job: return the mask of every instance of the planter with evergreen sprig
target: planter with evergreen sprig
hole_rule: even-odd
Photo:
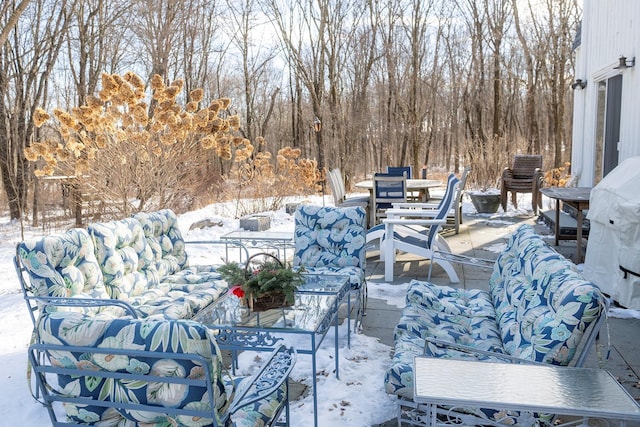
[[[286,265],[273,255],[266,253],[258,253],[248,259],[245,265],[234,263],[227,263],[221,266],[217,270],[228,283],[232,294],[246,302],[250,309],[255,312],[265,311],[271,309],[292,306],[295,302],[295,290],[304,283],[303,269],[293,269],[290,265]]]

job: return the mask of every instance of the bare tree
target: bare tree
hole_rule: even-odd
[[[527,153],[540,153],[541,146],[538,125],[538,120],[533,120],[537,115],[536,103],[537,91],[537,81],[536,76],[537,72],[535,52],[534,49],[536,41],[526,34],[521,22],[520,14],[517,0],[512,0],[512,6],[514,13],[514,20],[515,28],[522,50],[522,54],[525,62],[526,84],[525,117],[532,118],[526,121],[526,127],[524,136],[527,143]]]
[[[492,138],[501,138],[504,134],[502,127],[502,92],[504,89],[504,83],[502,80],[503,54],[502,56],[503,41],[507,28],[508,20],[511,16],[510,3],[508,0],[484,0],[484,5],[486,16],[486,21],[489,31],[489,45],[492,50],[492,79],[493,93]]]
[[[370,142],[373,126],[371,122],[370,115],[373,109],[370,97],[370,88],[373,80],[374,66],[380,59],[380,54],[377,49],[377,45],[381,28],[381,1],[373,0],[367,2],[364,11],[363,25],[354,35],[354,42],[361,48],[353,50],[349,58],[351,66],[347,73],[345,80],[349,89],[351,100],[348,104],[345,144],[337,144],[345,147],[345,153],[340,156],[338,167],[345,172],[345,184],[349,187],[351,175],[360,168],[367,171],[371,162],[370,151]],[[365,159],[361,162],[352,162],[354,158]]]
[[[31,0],[21,0],[16,6],[14,2],[7,1],[2,3],[0,7],[0,16],[7,18],[0,32],[0,46],[4,45],[9,38],[11,32],[17,25],[21,15],[25,11]]]
[[[86,104],[88,94],[96,93],[101,73],[105,70],[114,69],[124,50],[123,41],[127,39],[125,27],[128,12],[128,4],[110,3],[103,0],[78,0],[70,16],[70,22],[65,39],[68,67],[73,85],[71,89],[75,95],[74,99],[68,100],[67,106]],[[82,223],[82,180],[75,180],[72,195],[76,223],[79,227]],[[37,216],[38,201],[33,199],[34,220]]]
[[[544,13],[536,13],[536,18],[532,22],[538,41],[544,46],[545,66],[543,72],[546,87],[548,91],[545,97],[550,130],[549,143],[553,150],[553,167],[560,167],[563,163],[563,152],[570,158],[570,144],[567,144],[569,124],[566,112],[569,101],[568,89],[571,69],[571,48],[573,33],[570,29],[575,29],[579,20],[577,2],[573,0],[562,2],[558,2],[551,0],[544,0],[543,7]]]
[[[214,62],[222,62],[226,44],[220,40],[221,32],[219,18],[221,11],[217,0],[191,0],[182,2],[184,19],[177,29],[178,33],[174,55],[178,58],[173,74],[184,79],[186,94],[197,88],[203,88],[211,93],[205,94],[213,97],[220,96],[220,93],[213,90],[214,85],[209,84],[216,79],[214,75]]]
[[[126,16],[128,12],[128,5],[113,4],[104,0],[79,0],[71,18],[73,24],[70,28],[66,38],[68,61],[70,71],[77,95],[74,104],[84,104],[88,94],[96,93],[101,73],[114,68],[123,53],[124,47],[123,42],[127,37],[122,24],[126,22]]]
[[[283,10],[283,6],[275,0],[266,0],[266,6],[277,29],[286,57],[293,67],[292,71],[300,80],[308,92],[313,118],[318,120],[318,125],[322,127],[325,97],[327,41],[325,37],[329,15],[329,0],[309,0],[305,3],[291,4],[289,10]],[[323,170],[326,166],[322,132],[320,127],[315,134],[316,151],[319,170]],[[292,22],[296,22],[298,26],[293,26]],[[291,20],[287,19],[288,15]]]
[[[33,2],[11,32],[7,43],[0,47],[0,169],[3,184],[9,202],[10,218],[15,219],[22,219],[26,206],[29,176],[23,151],[33,141],[35,130],[33,118],[35,108],[46,99],[48,82],[63,43],[63,38],[69,22],[69,14],[75,5],[75,1],[51,1],[42,0]]]
[[[470,54],[471,60],[468,75],[467,84],[464,90],[465,116],[466,125],[471,141],[478,141],[483,147],[487,142],[486,129],[484,121],[484,111],[483,100],[486,99],[485,76],[486,72],[485,55],[485,29],[483,15],[483,11],[478,8],[478,3],[474,0],[465,0],[466,9],[463,6],[463,14],[471,40],[471,45]]]
[[[113,74],[132,70],[147,80],[157,72],[168,86],[177,79],[184,83],[178,104],[186,104],[192,88],[202,87],[210,100],[229,95],[242,117],[240,136],[254,140],[264,135],[271,151],[289,144],[301,149],[305,156],[317,158],[319,168],[340,167],[348,186],[353,176],[363,176],[391,164],[411,164],[417,171],[423,164],[455,170],[478,153],[496,169],[502,161],[490,153],[553,152],[553,165],[561,164],[568,153],[570,131],[568,77],[571,67],[570,45],[579,17],[578,1],[534,0],[304,0],[296,3],[283,0],[138,0],[114,3],[103,0],[13,0],[0,5],[1,35],[10,34],[0,51],[1,131],[2,145],[3,183],[12,205],[12,215],[19,216],[25,206],[27,174],[18,152],[40,138],[29,122],[35,105],[83,105],[87,95],[96,91],[101,72]],[[219,190],[219,183],[231,167],[214,155],[186,161],[203,191]],[[140,200],[155,196],[169,203],[169,194],[150,195],[153,180],[138,179]],[[262,31],[264,25],[273,25],[276,37]],[[158,106],[151,100],[151,116]],[[180,175],[182,169],[166,172]],[[256,143],[256,153],[264,148]]]
[[[271,64],[277,54],[276,47],[267,37],[266,41],[264,35],[266,23],[258,20],[258,0],[228,1],[227,6],[229,11],[230,23],[228,30],[232,43],[239,53],[243,80],[244,118],[246,125],[243,129],[244,136],[253,141],[259,136],[266,136],[269,123],[280,88],[278,84],[277,73],[273,73]]]

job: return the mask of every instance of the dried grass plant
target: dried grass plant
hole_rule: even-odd
[[[504,141],[498,138],[488,139],[484,145],[479,141],[469,141],[466,149],[467,163],[472,167],[469,176],[470,189],[484,192],[493,191],[498,188],[503,169],[509,164],[509,155],[505,147]]]
[[[545,186],[552,187],[565,187],[571,178],[569,171],[571,163],[566,161],[563,166],[546,171],[544,175],[545,182]]]
[[[316,192],[320,190],[319,183],[322,177],[315,160],[301,158],[301,149],[286,147],[279,150],[274,161],[271,152],[264,150],[266,143],[264,139],[258,138],[258,143],[263,150],[254,154],[254,148],[249,141],[235,151],[234,164],[229,175],[226,179],[225,198],[236,201],[234,216],[239,217],[251,214],[276,210],[282,207],[286,196]]]
[[[264,200],[275,189],[276,196],[284,187],[281,182],[307,183],[299,177],[318,173],[313,162],[279,154],[272,165],[270,152],[254,153],[251,141],[239,136],[240,118],[229,113],[230,98],[220,98],[205,104],[202,89],[196,89],[187,94],[182,94],[183,84],[181,80],[166,84],[160,75],[153,76],[150,86],[152,94],[149,100],[143,79],[130,72],[123,75],[102,73],[102,88],[97,96],[88,96],[86,104],[69,110],[55,109],[52,115],[39,108],[34,117],[37,126],[42,128],[46,139],[34,143],[25,149],[25,157],[36,164],[35,176],[58,175],[69,177],[82,192],[97,195],[118,205],[118,210],[124,214],[152,208],[179,207],[190,203],[208,174],[207,164],[211,152],[224,161],[232,163],[230,181],[242,174],[242,170],[248,169],[256,172],[253,182],[257,187],[253,192]]]

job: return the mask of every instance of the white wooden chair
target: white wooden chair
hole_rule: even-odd
[[[386,210],[386,218],[382,220],[382,224],[377,225],[368,231],[366,237],[366,243],[369,244],[376,240],[380,240],[380,258],[385,264],[385,280],[393,281],[393,268],[395,261],[395,255],[398,250],[422,256],[432,261],[429,271],[430,278],[433,263],[440,265],[447,273],[452,283],[458,283],[459,279],[450,261],[444,257],[436,255],[441,252],[450,255],[451,251],[447,242],[439,233],[446,221],[446,217],[452,208],[460,180],[452,173],[448,179],[447,189],[443,198],[437,209],[430,207],[424,208],[428,204],[416,203],[395,203],[392,208]]]

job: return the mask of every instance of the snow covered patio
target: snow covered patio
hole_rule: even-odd
[[[399,256],[395,268],[394,280],[391,284],[384,280],[384,265],[378,261],[377,253],[372,251],[367,259],[367,277],[369,288],[369,302],[362,335],[352,335],[351,349],[347,348],[346,327],[340,327],[340,380],[331,373],[334,365],[330,335],[325,341],[318,356],[319,410],[319,425],[354,426],[381,426],[388,427],[396,425],[394,399],[383,391],[383,375],[389,363],[393,342],[393,327],[398,321],[408,283],[412,278],[427,279],[428,263],[405,255]],[[26,349],[31,335],[31,326],[11,260],[20,237],[17,224],[0,223],[0,262],[3,280],[0,284],[0,314],[3,320],[0,326],[0,355],[1,365],[0,410],[8,424],[50,425],[45,409],[30,397],[26,377]],[[450,232],[445,234],[454,252],[480,258],[495,259],[504,246],[507,236],[522,223],[533,224],[538,234],[549,236],[549,243],[554,244],[551,230],[526,210],[526,200],[520,208],[491,216],[476,215],[469,203],[463,205],[464,221],[458,236]],[[640,312],[613,308],[610,313],[611,355],[606,368],[612,372],[634,398],[640,399],[640,344],[637,339],[640,328]],[[214,205],[178,216],[182,230],[188,240],[212,239],[237,228],[238,222],[224,215],[224,210]],[[491,270],[465,265],[455,265],[464,288],[481,288],[487,286]],[[306,394],[291,403],[292,426],[312,425],[312,399]],[[294,380],[308,387],[309,357],[300,356],[294,372]],[[291,216],[281,211],[273,213],[272,231],[292,230]],[[242,369],[251,370],[259,361],[255,354],[247,353],[240,363]],[[432,281],[437,284],[448,284],[448,276],[436,266],[433,271]],[[211,222],[219,225],[197,230],[188,230],[192,224],[202,219],[215,219]],[[568,257],[575,251],[575,241],[562,242],[558,250]],[[218,252],[208,252],[203,249],[199,255],[211,261],[220,256]],[[598,357],[593,351],[585,366],[598,367]],[[41,235],[41,230],[27,229],[28,236]]]
[[[520,225],[524,223],[533,225],[538,234],[548,236],[548,243],[566,257],[574,259],[576,246],[574,241],[561,241],[558,247],[553,246],[553,232],[543,221],[524,211],[503,213],[501,208],[498,213],[490,216],[465,212],[463,224],[458,235],[444,231],[453,252],[479,258],[495,259],[504,247],[508,236]],[[609,359],[605,367],[624,387],[635,400],[640,400],[640,343],[637,339],[640,328],[640,312],[614,307],[610,309],[608,326],[603,327],[603,333],[609,332],[611,343]],[[382,299],[370,298],[367,314],[364,320],[364,334],[379,337],[383,343],[393,347],[393,327],[388,326],[397,324],[401,310],[394,304],[402,305],[402,292],[398,292],[396,300],[390,294]],[[408,282],[413,279],[425,280],[428,269],[428,263],[410,255],[399,255],[395,267],[393,284],[404,290]],[[461,281],[460,286],[466,289],[476,288],[487,289],[491,270],[465,265],[455,265]],[[384,283],[384,263],[379,262],[376,252],[367,257],[367,277],[370,294],[376,295],[376,287]],[[433,270],[431,281],[437,284],[449,285],[448,277],[444,271],[436,266]],[[599,356],[592,348],[584,367],[600,367]],[[377,426],[384,427],[397,426],[397,419],[393,418]],[[640,423],[627,422],[626,426],[638,426]]]

